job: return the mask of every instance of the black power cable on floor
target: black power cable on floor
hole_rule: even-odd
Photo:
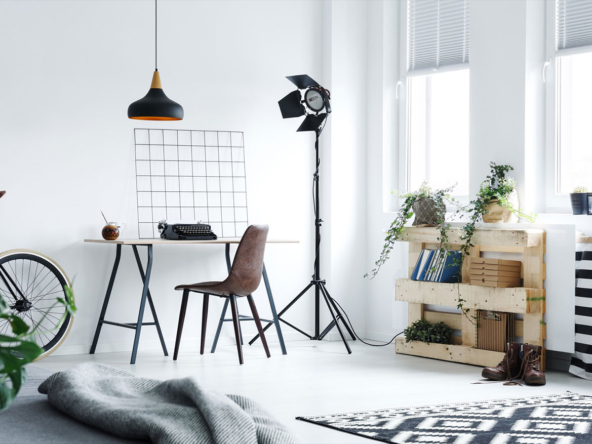
[[[399,336],[405,332],[403,331],[395,335],[389,342],[385,343],[377,344],[373,344],[366,342],[358,336],[354,328],[352,323],[349,318],[347,314],[341,305],[335,299],[330,296],[329,296],[331,300],[337,304],[345,316],[346,320],[342,318],[343,321],[348,323],[352,331],[358,340],[367,345],[375,347],[380,347],[389,345]]]

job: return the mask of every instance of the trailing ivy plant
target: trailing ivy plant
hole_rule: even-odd
[[[0,412],[8,407],[16,397],[26,379],[26,371],[25,366],[36,359],[43,353],[43,349],[37,345],[33,338],[43,319],[47,316],[47,312],[34,329],[29,326],[9,308],[4,298],[0,293],[0,319],[9,322],[10,329],[0,336]],[[54,305],[61,304],[65,305],[66,311],[55,329],[59,329],[66,318],[67,313],[74,315],[76,309],[71,288],[64,286],[66,298],[58,298]]]
[[[474,245],[472,241],[478,223],[483,221],[483,215],[488,213],[489,206],[496,200],[500,206],[505,207],[520,219],[533,223],[536,218],[536,214],[531,213],[527,213],[513,206],[509,199],[516,186],[514,179],[505,177],[507,173],[513,170],[513,167],[509,165],[498,165],[494,162],[490,162],[490,173],[482,183],[479,191],[475,199],[470,202],[469,205],[464,207],[457,203],[464,213],[461,217],[468,217],[468,221],[461,228],[461,240],[463,240],[460,249],[462,253],[460,260],[462,266],[466,257],[470,255],[470,250]],[[465,300],[462,299],[459,292],[457,307],[466,315],[469,311],[464,305]]]
[[[382,265],[387,261],[395,243],[400,237],[406,223],[413,217],[412,206],[417,201],[424,198],[433,198],[438,213],[439,243],[439,254],[445,254],[449,241],[448,233],[451,225],[446,220],[446,201],[457,207],[455,212],[451,215],[450,220],[454,220],[457,216],[461,219],[468,218],[467,222],[460,227],[461,233],[460,238],[463,242],[460,247],[461,257],[452,264],[462,268],[464,261],[470,254],[470,249],[475,246],[472,241],[477,224],[483,221],[483,215],[488,213],[489,206],[495,201],[501,206],[506,208],[520,219],[533,223],[537,216],[514,207],[509,197],[516,187],[514,179],[505,176],[514,168],[509,165],[498,165],[494,162],[490,162],[490,173],[482,183],[476,198],[467,205],[463,205],[456,199],[450,196],[454,186],[441,190],[434,191],[424,182],[418,191],[404,194],[395,194],[405,199],[394,221],[386,232],[385,242],[379,258],[375,263],[375,268],[364,276],[374,278],[378,273]],[[470,309],[464,307],[465,300],[461,298],[459,284],[458,291],[457,307],[471,322],[475,323],[475,318],[471,319],[468,315]],[[458,277],[460,285],[461,279],[460,273]]]
[[[451,202],[455,200],[449,196],[456,185],[440,190],[433,190],[424,181],[418,191],[401,194],[394,192],[393,193],[404,200],[394,220],[387,231],[382,250],[378,260],[375,263],[375,268],[364,276],[373,278],[377,275],[381,267],[389,258],[395,242],[399,239],[406,224],[414,215],[412,208],[414,203],[422,199],[432,199],[438,215],[438,226],[440,234],[441,251],[444,251],[444,246],[448,240],[448,231],[451,225],[446,222],[446,201]]]
[[[443,322],[432,323],[424,319],[421,319],[416,321],[410,326],[403,331],[407,342],[412,341],[420,341],[428,344],[432,343],[449,344],[452,331],[452,329]]]

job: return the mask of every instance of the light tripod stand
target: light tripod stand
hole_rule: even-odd
[[[344,319],[343,313],[331,296],[326,287],[326,282],[321,276],[320,258],[321,228],[323,220],[320,217],[320,178],[319,171],[320,165],[319,138],[323,128],[318,126],[315,130],[316,138],[315,137],[316,169],[313,178],[314,212],[315,214],[315,255],[314,272],[311,282],[277,315],[280,321],[312,340],[323,340],[331,330],[336,327],[349,354],[352,353],[349,345],[339,324],[341,320],[343,325],[353,340],[357,339],[350,327]],[[280,317],[285,313],[303,296],[314,286],[315,304],[315,331],[313,337]],[[322,297],[333,319],[321,333],[320,328],[320,304]],[[257,340],[259,336],[258,334],[248,343],[251,344]],[[264,331],[274,324],[270,323],[264,327]]]

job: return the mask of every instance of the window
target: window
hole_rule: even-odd
[[[559,57],[556,64],[557,87],[557,193],[562,194],[571,193],[575,187],[584,186],[592,190],[592,81],[592,52],[588,53]]]
[[[408,190],[417,190],[423,181],[427,181],[433,189],[442,189],[457,183],[453,194],[458,197],[469,197],[469,69],[460,70],[431,75],[417,76],[408,79]]]
[[[407,0],[407,54],[406,67],[407,87],[406,116],[406,190],[417,190],[425,180],[434,189],[445,188],[457,183],[454,193],[457,198],[469,197],[469,75],[468,63],[469,55],[469,0]]]
[[[556,131],[552,139],[555,152],[555,195],[571,193],[577,186],[585,186],[592,190],[592,84],[590,80],[592,76],[592,2],[585,0],[555,0],[554,45],[551,56],[555,56],[555,82],[549,86],[555,91],[549,91],[554,100],[554,111],[550,113],[555,120],[551,126]]]

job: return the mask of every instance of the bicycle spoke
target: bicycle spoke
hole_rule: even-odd
[[[32,294],[32,293],[47,277],[47,276],[51,274],[51,270],[49,269],[47,269],[47,273],[45,275],[36,285],[31,291],[30,293]]]
[[[31,284],[34,283],[37,276],[37,271],[39,266],[39,262],[35,262],[35,271],[33,274],[33,280],[31,283],[30,278],[30,273],[33,267],[32,268],[32,264],[30,264],[29,269],[29,276],[27,282],[27,286],[25,295],[28,299],[29,293],[29,289],[31,288]]]
[[[53,314],[51,314],[48,312],[44,312],[34,308],[32,309],[40,313],[40,316],[44,316],[47,315],[46,319],[50,322],[53,323],[54,327],[56,327],[58,326],[60,321],[61,321],[61,317],[59,317]],[[50,317],[55,319],[56,320],[55,324],[50,318],[49,320]]]
[[[48,282],[48,284],[33,298],[31,302],[33,302],[39,299],[40,296],[43,296],[43,293],[46,288],[53,283],[53,280],[57,280],[54,275],[54,277],[55,278]],[[60,286],[60,282],[58,280],[58,283],[49,291],[52,291],[59,286]]]
[[[10,261],[8,264],[10,266],[12,273],[13,271],[13,276],[16,281],[16,284],[20,290],[21,294],[24,294],[22,287],[19,281],[18,282],[17,272],[15,271],[17,267],[17,263],[15,261],[15,267],[13,270],[12,265]]]

